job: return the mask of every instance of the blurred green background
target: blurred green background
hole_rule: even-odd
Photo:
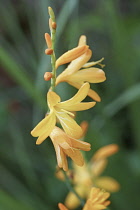
[[[110,158],[108,167],[103,174],[111,176],[118,180],[121,185],[121,190],[117,193],[112,194],[110,210],[126,210],[139,209],[140,203],[140,120],[140,0],[134,0],[59,0],[1,0],[0,5],[0,61],[1,65],[0,72],[0,137],[1,141],[0,152],[0,210],[56,210],[58,202],[63,202],[68,190],[64,183],[55,178],[56,159],[54,149],[49,139],[39,146],[35,146],[35,139],[30,135],[30,131],[42,118],[46,110],[46,93],[50,83],[43,80],[44,71],[51,71],[50,62],[50,57],[44,54],[44,50],[46,46],[44,38],[44,33],[49,32],[48,23],[48,12],[47,7],[50,6],[54,9],[57,19],[57,32],[56,53],[57,57],[69,49],[76,46],[80,35],[85,34],[88,39],[88,43],[93,52],[92,60],[97,60],[104,56],[106,66],[104,70],[108,79],[104,83],[92,85],[93,89],[99,93],[103,101],[97,104],[93,109],[83,112],[77,114],[77,121],[87,120],[90,124],[86,140],[92,144],[92,151],[85,154],[90,158],[97,149],[104,145],[112,143],[117,143],[120,147],[119,153]],[[64,83],[59,86],[58,90],[63,99],[71,97],[77,90]]]

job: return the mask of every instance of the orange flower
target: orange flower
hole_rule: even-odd
[[[90,150],[90,145],[89,143],[74,139],[69,136],[61,129],[55,126],[55,127],[52,132],[51,131],[50,137],[54,146],[56,153],[58,165],[59,167],[66,171],[68,170],[67,156],[68,156],[74,161],[76,165],[81,166],[83,166],[84,162],[83,156],[79,150],[88,151]]]
[[[100,64],[100,63],[103,59],[100,60],[96,62],[93,62],[87,63],[91,57],[92,53],[92,51],[91,50],[87,48],[85,52],[81,55],[76,58],[72,59],[71,58],[71,62],[65,70],[57,77],[56,81],[56,85],[57,85],[61,82],[66,82],[75,87],[78,89],[82,86],[84,82],[95,83],[99,83],[105,81],[106,79],[104,71],[98,68],[92,66],[98,64],[102,66],[104,65]],[[92,99],[96,101],[100,101],[101,100],[98,94],[94,91],[90,89],[89,88],[88,94]],[[85,36],[81,36],[79,42],[78,47],[81,47],[86,46],[86,38]],[[55,66],[58,67],[58,66],[59,65]],[[75,54],[74,52],[73,55]]]

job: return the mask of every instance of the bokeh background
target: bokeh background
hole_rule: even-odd
[[[92,144],[92,151],[87,154],[87,159],[91,157],[96,150],[102,146],[113,143],[119,144],[120,148],[119,153],[110,158],[108,167],[103,174],[111,176],[118,180],[121,185],[121,190],[117,193],[112,194],[110,210],[126,210],[139,209],[140,203],[140,91],[140,0],[61,0],[1,0],[0,5],[0,61],[1,65],[0,70],[0,138],[1,142],[0,151],[0,210],[56,210],[58,202],[63,202],[68,191],[65,184],[55,178],[56,161],[54,149],[49,139],[39,146],[35,146],[35,139],[29,134],[33,127],[41,120],[45,113],[46,109],[46,93],[49,87],[50,83],[43,80],[44,71],[51,71],[50,62],[50,57],[44,54],[44,50],[46,46],[44,38],[44,33],[49,32],[48,23],[48,14],[47,7],[50,6],[54,9],[57,19],[58,26],[57,31],[56,53],[57,57],[69,49],[76,46],[80,35],[85,34],[88,38],[88,43],[93,52],[92,60],[97,60],[104,56],[106,65],[104,69],[108,80],[103,83],[91,86],[99,93],[102,98],[102,102],[97,104],[93,109],[77,114],[77,119],[80,123],[83,119],[89,121],[89,130],[85,139]],[[58,90],[62,98],[66,99],[72,96],[77,90],[64,83],[59,86]]]

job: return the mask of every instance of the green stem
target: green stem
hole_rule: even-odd
[[[55,66],[56,60],[54,48],[55,44],[55,40],[56,30],[57,29],[51,28],[51,36],[52,46],[53,52],[51,56],[52,73],[51,86],[51,88],[54,92],[55,88],[56,76],[56,70]],[[55,15],[52,9],[52,8],[49,7],[49,14],[52,21],[52,22],[56,22],[55,19]]]
[[[68,188],[71,192],[75,194],[75,195],[79,200],[81,204],[82,208],[84,206],[85,202],[84,201],[75,190],[72,186],[69,178],[66,173],[66,172],[63,171],[65,178],[66,184]]]
[[[53,49],[53,54],[51,56],[51,61],[52,69],[52,73],[51,86],[51,87],[54,92],[55,88],[56,76],[56,70],[55,65],[56,59],[54,51],[54,47]]]

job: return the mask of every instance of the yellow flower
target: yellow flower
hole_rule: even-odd
[[[76,94],[70,99],[63,102],[61,102],[59,95],[52,91],[49,91],[47,95],[49,110],[50,108],[50,113],[31,131],[31,135],[35,137],[38,137],[36,144],[41,144],[50,134],[54,128],[56,123],[56,119],[58,118],[64,130],[67,134],[68,135],[74,138],[79,139],[82,134],[83,133],[81,128],[76,122],[70,115],[74,114],[70,111],[77,111],[86,110],[92,107],[97,103],[95,102],[81,102],[86,97],[90,87],[89,83],[84,83]]]
[[[90,145],[89,143],[78,140],[75,139],[70,137],[61,129],[55,126],[55,127],[52,132],[51,131],[50,137],[53,143],[56,153],[58,165],[61,168],[66,171],[68,170],[68,166],[67,159],[66,157],[68,156],[79,166],[83,166],[84,162],[83,156],[79,150],[88,151],[90,150]]]
[[[92,53],[92,51],[91,50],[87,48],[84,54],[81,55],[75,59],[71,61],[71,62],[65,70],[57,77],[56,81],[56,85],[57,85],[61,82],[66,82],[75,87],[78,89],[82,86],[84,82],[95,83],[99,83],[105,81],[106,79],[104,71],[98,68],[92,67],[97,64],[103,66],[103,65],[99,63],[104,59],[102,59],[96,62],[93,62],[87,63],[91,57]],[[88,94],[92,99],[96,101],[100,101],[101,100],[99,96],[96,92],[91,89],[89,89]],[[85,46],[86,46],[86,37],[81,35],[78,46],[80,47]]]
[[[107,165],[107,158],[111,155],[115,154],[118,150],[118,146],[116,144],[112,144],[103,147],[96,152],[89,163],[85,163],[83,167],[78,167],[77,165],[73,164],[74,171],[73,172],[73,181],[74,187],[77,193],[83,198],[87,198],[91,189],[93,186],[97,186],[110,192],[115,192],[119,190],[120,186],[118,182],[114,179],[110,177],[106,176],[100,176],[102,172],[103,172]],[[65,203],[68,208],[73,209],[77,207],[80,204],[79,201],[75,195],[71,192],[70,191],[66,198]]]
[[[106,209],[106,208],[110,203],[110,201],[106,199],[108,199],[110,195],[110,193],[104,191],[98,188],[93,187],[91,190],[89,199],[87,201],[83,209],[84,210],[99,210]]]

